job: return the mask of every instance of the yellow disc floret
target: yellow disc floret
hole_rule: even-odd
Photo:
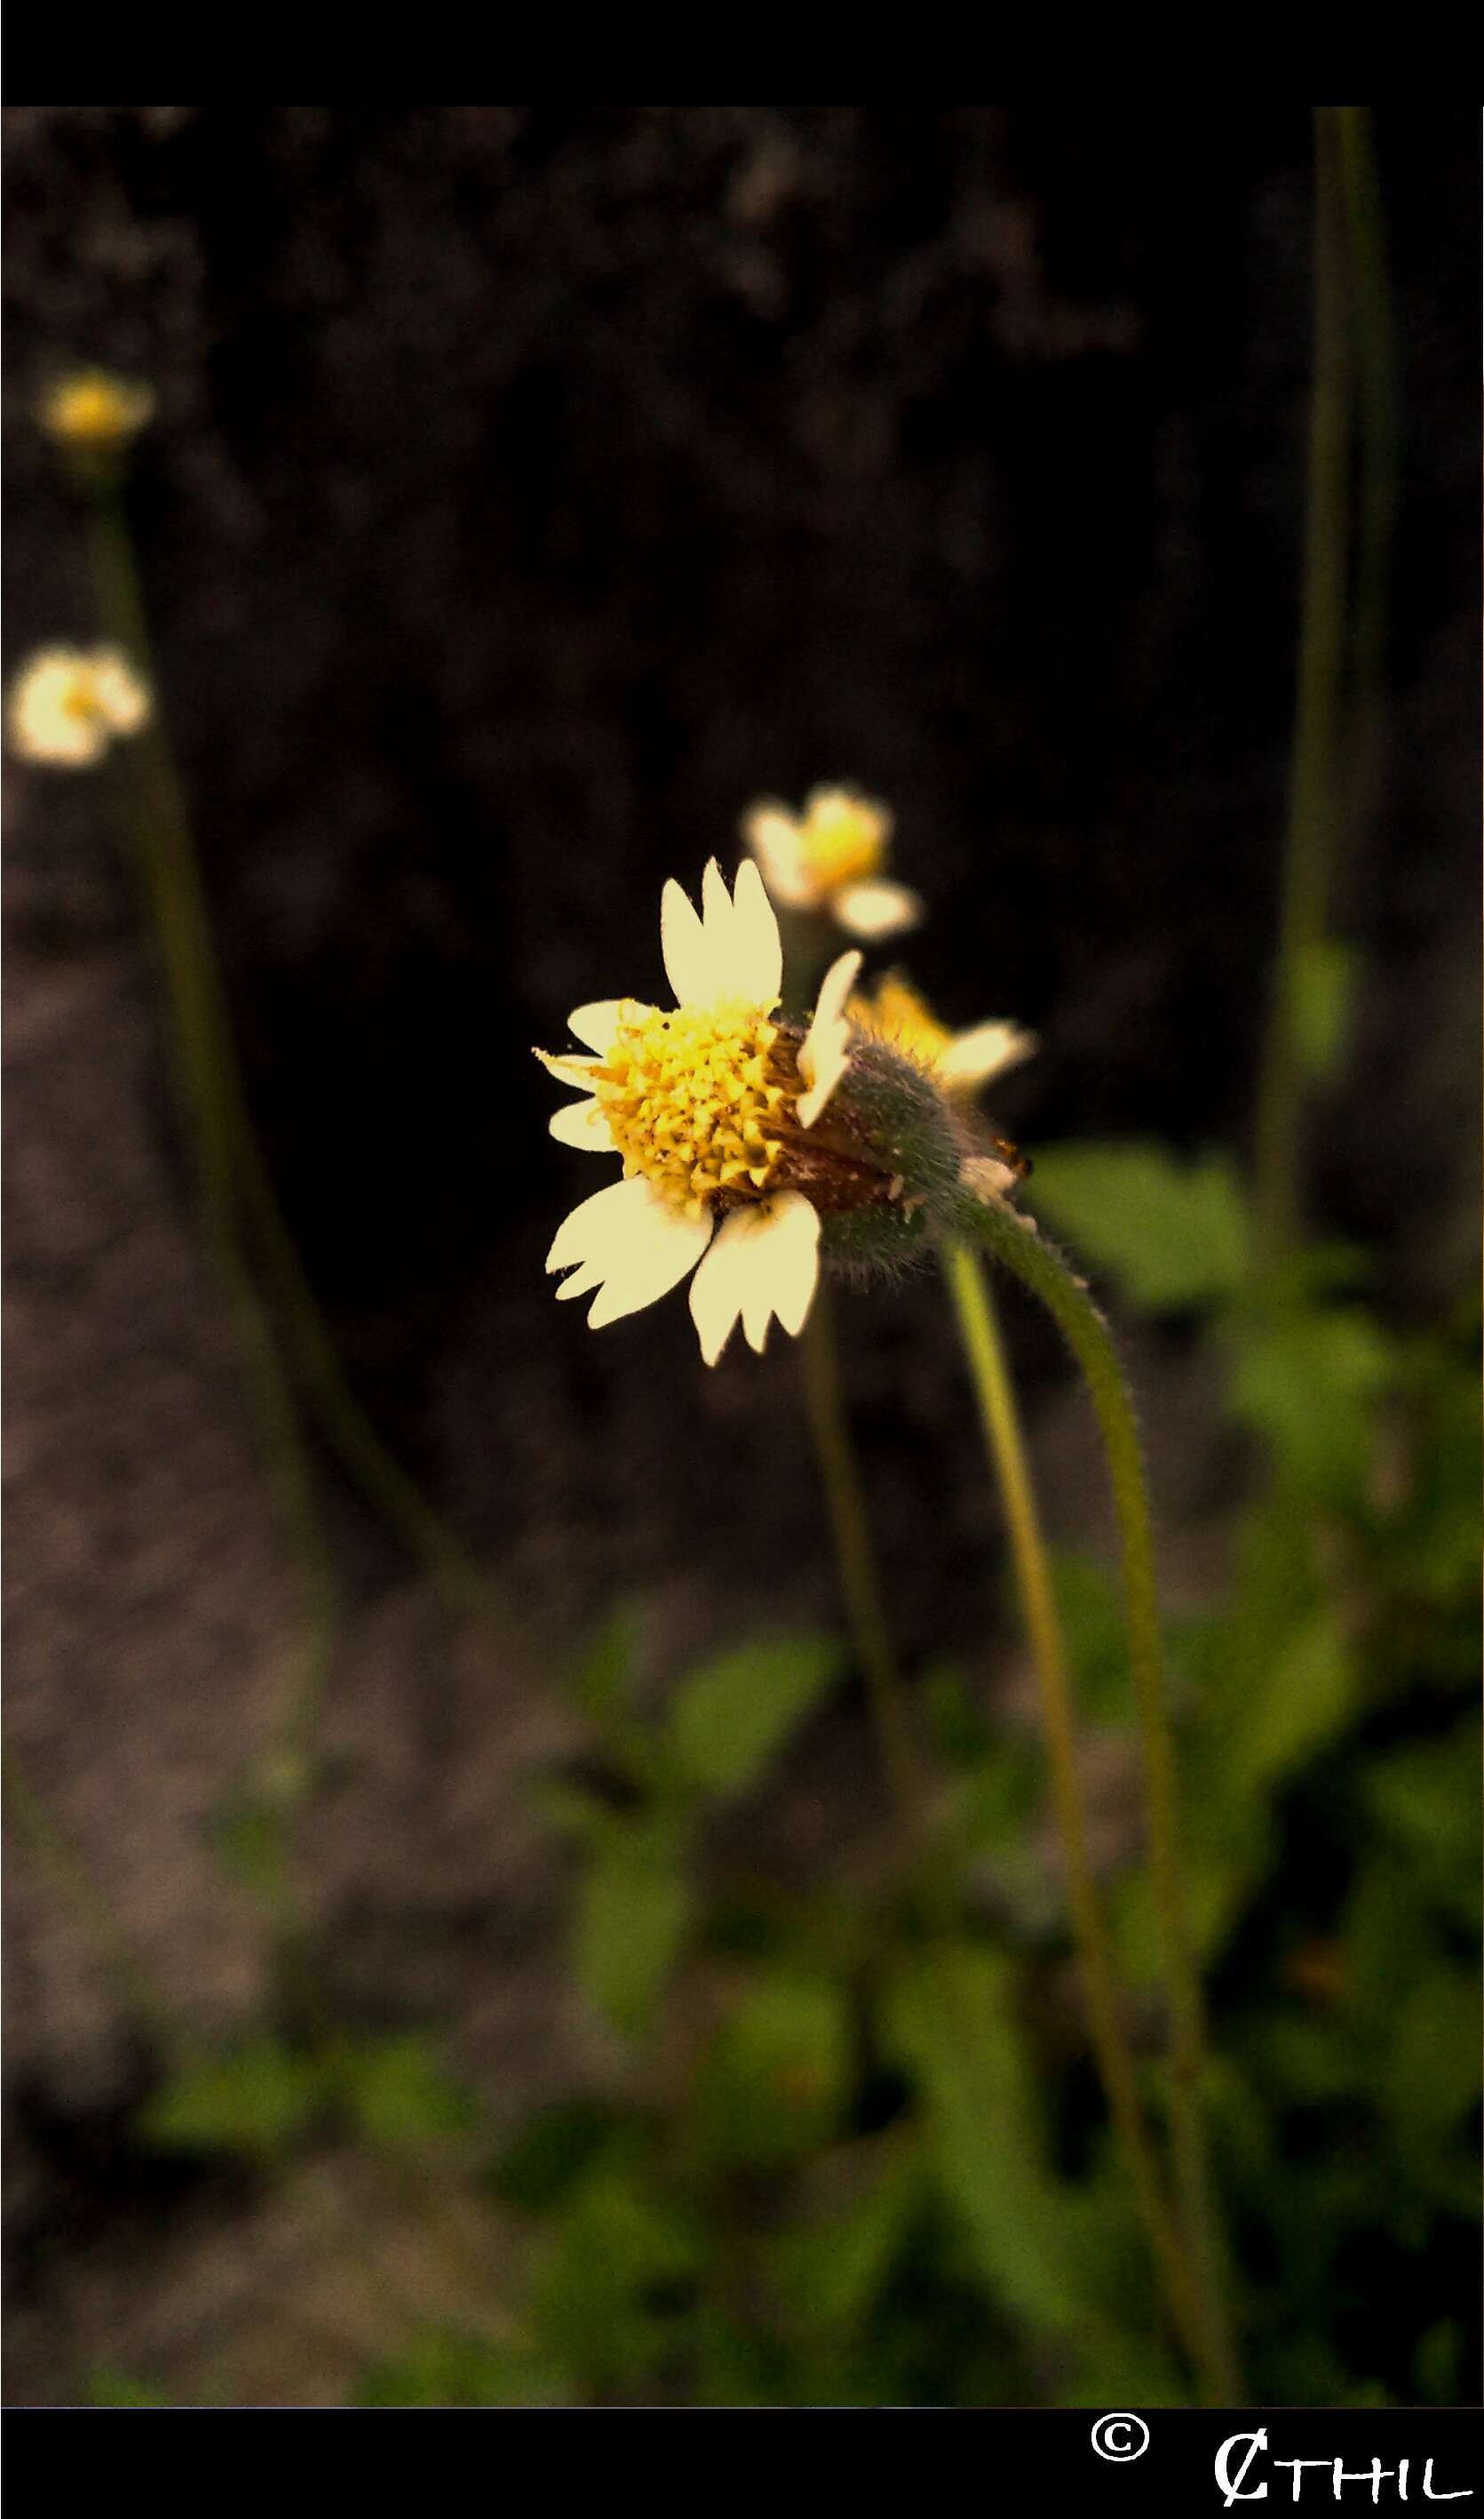
[[[668,1013],[634,1006],[634,1020],[621,1020],[610,1048],[591,1074],[591,1087],[629,1174],[641,1173],[671,1202],[695,1215],[720,1191],[749,1198],[764,1195],[779,1170],[799,1087],[778,1030],[763,1009],[739,999],[707,1006],[681,1006]]]
[[[922,996],[906,982],[895,975],[887,975],[878,982],[874,999],[863,994],[851,999],[848,1012],[859,1026],[895,1046],[921,1066],[932,1067],[948,1047],[954,1036],[935,1018]]]
[[[850,789],[818,789],[811,795],[800,831],[805,862],[810,877],[822,893],[828,895],[844,886],[874,876],[882,866],[891,830],[891,818],[885,809]]]
[[[153,413],[155,397],[151,387],[96,369],[70,375],[54,385],[41,404],[40,418],[44,429],[60,443],[82,450],[107,451],[122,447],[145,426]]]

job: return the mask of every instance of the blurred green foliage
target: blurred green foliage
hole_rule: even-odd
[[[285,2156],[312,2137],[337,2133],[388,2153],[457,2143],[476,2130],[479,2113],[476,2098],[443,2063],[432,2042],[417,2035],[356,2038],[338,2034],[304,2044],[266,2034],[182,2062],[156,2089],[138,2120],[142,2138],[153,2150],[203,2155],[236,2155],[264,2167]]]
[[[1154,1141],[1124,1145],[1087,1143],[1038,1150],[1028,1207],[1067,1236],[1080,1263],[1116,1276],[1126,1297],[1152,1311],[1170,1310],[1220,1303],[1239,1295],[1249,1277],[1251,1236],[1247,1211],[1233,1165],[1219,1154],[1183,1166]]]
[[[1036,1736],[990,1716],[957,1664],[925,1670],[917,1699],[938,1773],[952,1924],[912,1864],[869,1894],[825,1879],[791,1895],[715,1863],[719,1820],[763,1795],[849,1671],[832,1637],[757,1637],[708,1658],[653,1706],[634,1621],[617,1613],[591,1641],[566,1684],[589,1746],[573,1767],[532,1779],[533,1797],[571,1853],[573,1985],[625,2060],[609,2097],[571,2099],[492,2143],[475,2099],[421,2034],[266,2033],[183,2064],[156,2090],[139,2124],[150,2148],[238,2157],[266,2173],[330,2138],[412,2165],[453,2152],[482,2202],[528,2233],[528,2279],[481,2324],[463,2310],[407,2324],[356,2385],[359,2406],[1187,2403],[1189,2384],[1160,2327],[1143,2241],[1089,2067]],[[1362,1295],[1355,1254],[1324,1249],[1258,1282],[1244,1189],[1224,1158],[1184,1163],[1146,1143],[1057,1148],[1036,1161],[1035,1208],[1127,1308],[1188,1316],[1221,1368],[1237,1485],[1224,1592],[1169,1624],[1194,1910],[1218,2052],[1210,2099],[1251,2402],[1360,2405],[1468,2400],[1480,2098],[1476,1308],[1432,1335],[1398,1327]],[[1116,1569],[1066,1551],[1054,1567],[1084,1725],[1113,1741],[1128,1731],[1126,1655]],[[1113,1922],[1159,2105],[1157,1945],[1145,1870],[1130,1857],[1111,1883]],[[217,1828],[233,1876],[273,1903],[287,1873],[271,1805],[247,1796]],[[1344,970],[1314,976],[1313,1063],[1319,1070],[1343,1026]],[[147,2382],[96,2372],[92,2403],[157,2403]]]

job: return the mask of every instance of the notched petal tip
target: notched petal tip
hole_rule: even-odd
[[[776,1317],[788,1334],[797,1336],[805,1324],[817,1283],[820,1219],[808,1199],[792,1190],[733,1212],[724,1221],[691,1282],[690,1308],[706,1363],[716,1364],[740,1317],[749,1346],[760,1355],[764,1351],[771,1320]]]
[[[731,944],[733,975],[738,995],[764,1009],[771,1009],[780,995],[782,979],[782,942],[778,922],[757,862],[747,858],[738,868],[733,887]]]
[[[580,1291],[600,1283],[600,1292],[588,1319],[596,1328],[658,1300],[694,1266],[711,1237],[714,1222],[706,1213],[692,1217],[662,1199],[644,1178],[633,1175],[609,1184],[573,1209],[556,1235],[546,1262],[547,1271],[579,1264],[589,1278]]]

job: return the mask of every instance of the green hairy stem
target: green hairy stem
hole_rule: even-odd
[[[1224,2275],[1209,2176],[1204,2119],[1205,2040],[1203,2006],[1190,1943],[1179,1834],[1176,1767],[1167,1704],[1150,1502],[1136,1419],[1109,1327],[1082,1282],[1050,1244],[1011,1208],[993,1199],[982,1204],[965,1196],[959,1229],[978,1238],[1045,1305],[1061,1330],[1087,1384],[1102,1436],[1117,1515],[1130,1665],[1143,1760],[1150,1861],[1170,2013],[1169,2106],[1177,2193],[1200,2286],[1205,2381],[1215,2403],[1239,2403],[1235,2357],[1224,2303]]]

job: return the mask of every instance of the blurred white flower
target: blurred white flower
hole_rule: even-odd
[[[9,692],[6,714],[7,736],[11,749],[19,758],[59,767],[84,768],[99,761],[115,738],[132,734],[148,722],[153,706],[149,687],[117,648],[104,647],[88,651],[60,646],[37,651],[18,673]]]
[[[786,908],[831,917],[848,932],[866,941],[877,941],[916,925],[925,907],[917,894],[882,874],[892,836],[893,817],[885,807],[847,787],[819,787],[811,792],[800,817],[775,802],[757,803],[742,818],[743,837],[761,868],[769,897]]]

